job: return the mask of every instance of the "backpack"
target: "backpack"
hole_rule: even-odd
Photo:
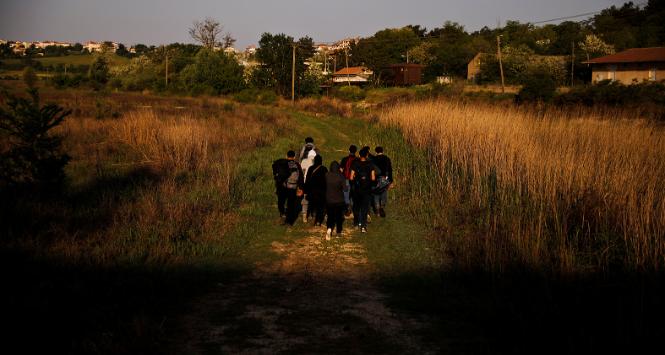
[[[356,159],[356,157],[354,156],[349,155],[346,160],[344,167],[343,166],[344,171],[344,175],[347,180],[350,179],[353,163]]]
[[[307,159],[308,155],[311,150],[315,148],[314,144],[312,143],[307,143],[305,146],[301,159]]]
[[[290,174],[289,166],[287,160],[281,159],[274,162],[272,167],[273,171],[273,175],[275,180],[278,184],[283,184],[288,178]]]
[[[300,176],[299,174],[300,174],[297,163],[294,161],[289,161],[288,163],[289,175],[284,183],[284,186],[289,189],[297,189]]]
[[[362,162],[358,164],[356,171],[356,176],[355,178],[357,186],[363,191],[371,191],[372,187],[371,174],[372,170],[372,163],[365,161],[367,162]]]

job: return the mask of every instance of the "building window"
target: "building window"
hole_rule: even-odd
[[[657,80],[656,75],[656,69],[655,67],[651,67],[649,71],[649,81],[655,81]]]

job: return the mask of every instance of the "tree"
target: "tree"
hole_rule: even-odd
[[[38,79],[34,69],[30,66],[26,66],[28,67],[25,67],[22,74],[23,80],[27,87],[32,89],[33,88],[34,88]]]
[[[590,34],[585,37],[584,41],[578,44],[579,48],[584,52],[588,60],[595,57],[602,56],[614,53],[614,47],[606,43],[601,39],[594,34]]]
[[[28,90],[29,98],[20,98],[5,92],[0,97],[5,107],[0,107],[0,132],[6,139],[6,148],[0,154],[0,180],[3,185],[9,185],[39,183],[60,183],[64,177],[64,168],[70,157],[60,152],[61,138],[50,134],[51,130],[62,122],[72,112],[54,104],[48,104],[41,107],[37,89],[32,88]]]
[[[98,55],[91,65],[88,74],[89,78],[93,84],[102,85],[106,84],[109,78],[109,66],[108,59],[103,55]]]
[[[220,22],[208,17],[201,22],[197,21],[194,22],[191,28],[189,28],[189,34],[191,38],[198,42],[203,46],[210,49],[213,49],[218,46],[220,37],[223,31],[223,27]]]
[[[244,69],[233,56],[228,56],[222,52],[204,48],[196,55],[195,62],[184,69],[181,74],[181,80],[185,88],[191,93],[198,94],[205,93],[217,95],[237,92],[241,90],[245,87],[244,78]]]
[[[300,91],[300,85],[305,76],[306,68],[304,63],[306,59],[312,57],[314,53],[313,40],[308,37],[301,38],[295,43],[293,37],[282,34],[273,35],[269,33],[264,33],[261,37],[256,54],[256,58],[262,65],[263,69],[253,75],[260,75],[260,81],[269,81],[270,87],[274,87],[280,95],[286,96],[290,95],[291,87],[292,63],[293,46],[296,45],[296,66],[295,70],[296,78],[296,88]]]
[[[357,43],[352,43],[350,51],[350,65],[363,65],[368,67],[374,71],[376,81],[381,82],[383,75],[382,71],[386,69],[389,65],[405,62],[408,51],[420,44],[420,39],[411,27],[405,27],[398,29],[385,29],[375,33],[372,37],[360,39]]]
[[[223,48],[232,48],[236,41],[236,39],[232,37],[233,36],[229,33],[226,33],[223,37]]]

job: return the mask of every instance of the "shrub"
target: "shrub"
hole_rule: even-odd
[[[40,105],[38,91],[34,88],[28,90],[29,98],[17,97],[8,93],[4,93],[7,97],[5,102],[6,108],[0,108],[0,133],[7,138],[0,154],[0,179],[3,185],[27,184],[34,183],[53,184],[61,182],[64,178],[64,167],[69,160],[68,156],[60,152],[61,138],[50,134],[51,129],[59,125],[72,112],[54,104]]]
[[[22,75],[24,83],[30,88],[36,87],[35,86],[35,85],[38,79],[36,74],[33,68],[28,66],[24,68]]]
[[[243,103],[256,103],[266,105],[272,105],[276,103],[278,98],[275,92],[268,90],[264,90],[254,88],[250,89],[246,89],[239,92],[232,97],[237,101]]]
[[[198,94],[204,93],[217,95],[237,92],[245,87],[244,74],[244,70],[234,57],[229,56],[221,52],[216,52],[206,49],[202,49],[196,56],[195,63],[187,66],[181,73],[181,78],[183,86],[191,93]]]
[[[556,93],[557,85],[552,75],[544,69],[539,68],[539,69],[530,70],[528,74],[524,76],[523,80],[524,84],[515,99],[517,103],[528,102],[548,102],[552,100]]]
[[[366,97],[366,93],[362,88],[355,86],[343,86],[334,91],[334,96],[344,100],[351,101],[358,101],[362,100]]]

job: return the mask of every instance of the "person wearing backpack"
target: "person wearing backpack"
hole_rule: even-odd
[[[314,144],[314,140],[312,137],[308,137],[306,138],[305,139],[305,143],[302,147],[298,156],[298,162],[301,162],[308,157],[308,154],[310,150],[316,151],[315,152],[318,156],[320,153],[318,149]]]
[[[350,179],[354,186],[356,198],[357,208],[355,208],[358,214],[354,214],[354,220],[357,218],[361,233],[367,233],[367,219],[372,199],[372,191],[376,181],[376,170],[373,163],[368,160],[369,151],[363,148],[360,152],[360,158],[354,165],[352,170]]]
[[[286,206],[288,191],[285,185],[288,178],[290,174],[289,168],[288,159],[284,158],[281,158],[273,162],[272,167],[273,174],[275,185],[277,200],[278,209],[281,218],[286,217]]]
[[[314,158],[319,155],[313,150],[309,150],[306,157],[302,160],[301,164],[301,168],[303,172],[303,180],[306,185],[308,172],[310,168],[314,163]],[[303,222],[306,223],[309,217],[312,213],[309,208],[309,200],[305,194],[302,200],[302,214]]]
[[[314,157],[314,163],[307,171],[305,179],[305,193],[307,197],[309,205],[308,209],[314,217],[314,222],[315,226],[321,226],[323,223],[325,215],[326,199],[326,174],[328,171],[326,167],[322,165],[323,161],[321,154]]]
[[[335,161],[333,161],[330,166],[330,170],[325,174],[326,192],[327,227],[326,240],[329,240],[335,227],[337,236],[341,236],[343,230],[344,214],[346,206],[345,199],[345,195],[348,195],[348,182],[342,172],[340,165]]]
[[[376,154],[373,159],[373,162],[377,168],[377,183],[373,192],[374,204],[376,211],[377,209],[379,214],[383,219],[386,216],[385,209],[388,199],[388,191],[393,182],[392,165],[390,158],[384,154],[384,148],[378,145],[375,149]]]
[[[344,193],[344,197],[346,208],[345,214],[348,216],[351,214],[352,206],[352,202],[351,198],[352,194],[352,188],[350,182],[349,182],[353,165],[357,158],[356,153],[358,148],[354,145],[349,146],[349,155],[344,157],[341,161],[341,165],[340,167],[343,175],[344,175],[347,188]],[[354,225],[358,223],[355,221]]]
[[[287,154],[287,162],[289,171],[289,175],[283,185],[286,190],[286,195],[287,203],[285,224],[293,225],[296,221],[301,208],[300,203],[302,194],[302,190],[304,187],[304,181],[302,169],[299,163],[295,159],[295,152],[291,150]]]

